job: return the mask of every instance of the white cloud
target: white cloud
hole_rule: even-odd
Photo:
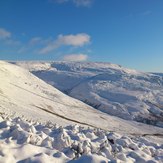
[[[11,32],[10,32],[3,28],[0,28],[0,39],[1,43],[5,44],[3,45],[12,46],[17,46],[21,44],[22,43],[18,40],[13,39],[12,36]]]
[[[6,39],[11,37],[11,33],[5,29],[4,28],[0,28],[0,39]]]
[[[62,35],[59,35],[58,38],[57,42],[61,45],[67,45],[78,46],[82,46],[90,41],[90,36],[84,33],[80,33],[82,34],[70,35],[64,35],[66,36]]]
[[[70,55],[65,55],[63,58],[64,61],[86,61],[88,58],[88,56],[84,54],[68,54]]]
[[[70,2],[76,5],[77,6],[79,6],[88,7],[92,4],[93,0],[50,0],[51,2],[62,3],[60,4]]]
[[[42,39],[41,37],[34,37],[29,41],[29,45],[34,45],[39,43],[43,40]]]
[[[40,50],[39,51],[40,54],[46,54],[50,52],[59,47],[60,47],[59,43],[56,41],[54,41],[50,43],[46,46]]]
[[[83,6],[87,7],[91,5],[92,4],[92,0],[73,0],[73,1],[76,5],[77,6]]]
[[[72,46],[76,47],[83,46],[88,43],[90,42],[90,37],[89,35],[84,33],[79,33],[81,34],[71,35],[73,34],[69,35],[59,35],[58,38],[50,43],[45,47],[41,49],[39,53],[41,54],[45,54],[50,52],[57,48],[59,48],[59,47],[64,45],[68,46]]]

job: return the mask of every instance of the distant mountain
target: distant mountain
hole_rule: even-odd
[[[27,69],[41,79],[62,91],[63,92],[88,104],[94,107],[99,110],[111,115],[117,116],[124,119],[128,120],[132,120],[163,127],[163,77],[157,74],[155,74],[140,72],[122,67],[122,66],[110,63],[97,63],[89,62],[91,63],[79,62],[17,62],[16,64]]]
[[[155,75],[163,76],[163,73],[152,73]]]

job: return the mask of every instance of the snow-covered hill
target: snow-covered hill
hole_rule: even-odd
[[[79,99],[95,108],[111,115],[117,116],[129,120],[133,120],[155,125],[159,126],[163,126],[163,78],[162,76],[149,73],[138,72],[138,71],[125,68],[115,64],[107,63],[91,63],[69,62],[17,62],[17,64],[29,70],[38,77],[62,91],[75,98]]]
[[[0,85],[0,112],[15,116],[24,116],[30,119],[34,119],[42,122],[50,121],[64,125],[70,124],[79,123],[83,125],[102,127],[107,128],[108,122],[109,117],[102,113],[97,111],[89,106],[78,100],[72,98],[64,94],[58,90],[44,82],[30,73],[30,72],[15,65],[0,61],[0,78],[1,76]],[[118,122],[120,121],[116,117],[112,119]],[[96,121],[98,118],[99,122]],[[110,116],[110,121],[112,118]]]
[[[87,105],[80,101],[70,97],[64,94],[58,90],[44,82],[30,73],[30,72],[15,65],[0,61],[0,78],[1,76],[0,85],[0,112],[5,113],[13,117],[22,116],[26,117],[26,119],[35,119],[33,120],[47,123],[47,121],[54,123],[57,123],[61,125],[75,124],[77,123],[81,125],[100,128],[105,130],[122,132],[122,133],[153,134],[160,133],[163,131],[162,129],[146,125],[140,125],[139,123],[131,122],[103,113]]]
[[[26,70],[15,65],[0,61],[0,163],[54,163],[99,163],[116,162],[127,163],[125,162],[136,163],[140,162],[143,163],[149,162],[162,163],[163,159],[163,128],[161,128],[115,117],[99,111],[87,105],[80,101],[70,97],[64,94],[55,88],[49,85]],[[42,64],[42,67],[39,62],[38,68],[47,68],[48,64]],[[64,81],[67,84],[66,78]]]

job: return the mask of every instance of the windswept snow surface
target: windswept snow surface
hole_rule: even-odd
[[[137,121],[158,126],[163,127],[163,76],[155,74],[139,72],[135,70],[128,69],[115,64],[107,63],[91,63],[69,62],[17,62],[16,64],[29,70],[38,77],[62,91],[73,97],[78,99],[94,107],[99,110],[112,115],[117,116],[124,119]]]
[[[155,143],[151,140],[150,141],[144,137],[140,137],[121,135],[113,132],[109,132],[98,129],[85,128],[77,125],[72,125],[65,127],[60,126],[51,124],[42,125],[36,122],[29,122],[19,118],[10,118],[3,114],[0,120],[0,163],[109,163],[113,162],[128,163],[163,163],[163,144]]]

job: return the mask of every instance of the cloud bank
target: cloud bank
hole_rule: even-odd
[[[84,33],[79,33],[81,34],[71,35],[73,34],[69,35],[59,35],[57,39],[53,41],[39,51],[40,54],[46,54],[52,51],[57,48],[61,47],[62,46],[70,46],[79,47],[83,46],[88,43],[90,42],[90,37],[89,35]]]
[[[88,58],[89,57],[85,54],[68,54],[70,55],[65,55],[63,58],[64,61],[77,61],[75,62],[80,61],[86,61]]]

